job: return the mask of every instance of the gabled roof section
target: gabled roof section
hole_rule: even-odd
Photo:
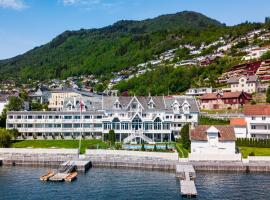
[[[270,104],[265,104],[263,105],[248,105],[244,106],[244,114],[248,116],[270,116]]]
[[[256,82],[257,82],[259,78],[258,77],[257,75],[252,75],[254,76],[246,76],[234,77],[230,77],[227,82],[229,84],[234,84],[239,83],[239,80],[244,77],[245,78],[247,79],[247,83]]]
[[[126,108],[127,109],[131,104],[132,103],[135,101],[144,109],[144,107],[140,102],[136,96],[134,96],[129,103]]]
[[[190,131],[190,140],[197,141],[208,141],[207,134],[207,132],[212,131],[218,131],[219,135],[219,141],[235,141],[236,139],[235,132],[233,126],[225,126],[217,125],[213,126],[207,125],[199,125],[194,129]]]

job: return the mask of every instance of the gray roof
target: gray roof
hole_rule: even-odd
[[[239,76],[241,77],[230,77],[227,82],[229,84],[239,83],[239,79],[243,77],[244,76]],[[258,81],[258,76],[256,75],[252,75],[254,76],[246,76],[247,80],[247,83],[256,82]]]
[[[196,101],[195,98],[191,97],[181,96],[152,96],[154,97],[149,96],[127,97],[122,96],[118,97],[105,96],[107,97],[103,97],[103,109],[106,110],[112,110],[110,111],[117,110],[126,110],[128,105],[133,101],[137,101],[141,104],[145,111],[158,110],[163,110],[172,111],[172,106],[175,101],[181,106],[186,100],[190,106],[190,112],[199,112],[199,109]],[[115,108],[115,104],[117,101],[121,104],[121,109],[117,109]],[[151,102],[155,103],[154,104],[154,108],[149,108],[149,103]]]

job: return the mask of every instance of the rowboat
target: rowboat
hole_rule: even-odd
[[[73,172],[71,173],[67,176],[65,177],[65,181],[70,182],[71,182],[76,178],[78,173],[77,172]]]
[[[52,171],[50,171],[39,178],[41,179],[39,180],[44,181],[48,181],[50,177],[54,176],[56,174]]]

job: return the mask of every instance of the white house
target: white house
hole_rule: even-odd
[[[247,130],[248,134],[251,138],[270,139],[270,106],[269,104],[267,105],[248,105],[244,107],[244,111],[245,119],[247,123]]]
[[[245,118],[231,118],[230,121],[230,125],[234,127],[235,135],[236,133],[236,138],[250,138],[250,136],[247,131],[247,124]]]
[[[257,75],[252,75],[254,76],[249,76],[233,77],[229,78],[227,82],[231,89],[231,92],[243,92],[241,91],[248,93],[253,93],[257,92],[257,89],[259,85],[259,79]]]
[[[213,88],[209,87],[211,88],[203,87],[205,88],[192,88],[188,89],[188,92],[187,90],[186,95],[191,96],[200,96],[204,94],[211,93],[213,92]]]
[[[199,125],[194,129],[190,131],[191,148],[191,152],[189,156],[189,160],[238,160],[240,159],[239,155],[235,153],[235,144],[236,138],[233,126],[215,126],[203,125]]]

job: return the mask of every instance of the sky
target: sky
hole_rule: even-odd
[[[259,22],[263,22],[266,16],[270,16],[270,0],[0,0],[0,59],[6,59],[23,53],[37,46],[47,43],[55,37],[66,30],[77,30],[83,28],[87,29],[92,28],[97,28],[113,24],[115,22],[122,19],[139,20],[155,17],[164,14],[174,13],[186,10],[199,12],[229,25],[234,25],[246,21]]]

